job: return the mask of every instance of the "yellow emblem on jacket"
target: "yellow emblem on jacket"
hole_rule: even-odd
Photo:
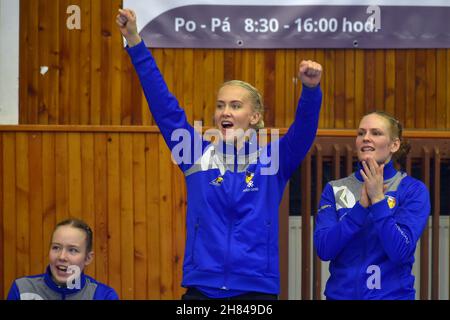
[[[388,205],[390,209],[394,208],[396,204],[396,200],[395,198],[391,196],[387,196],[387,199]]]

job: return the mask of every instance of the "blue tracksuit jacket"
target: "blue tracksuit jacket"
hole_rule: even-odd
[[[13,282],[7,297],[8,300],[117,300],[118,296],[114,289],[104,284],[98,282],[94,279],[82,273],[80,277],[80,289],[71,289],[58,286],[53,280],[48,266],[46,272],[46,273],[34,276],[30,276],[17,279]]]
[[[348,177],[328,183],[324,189],[319,207],[314,235],[314,243],[319,257],[323,260],[330,261],[330,276],[326,285],[325,294],[328,299],[415,299],[414,278],[412,274],[416,244],[422,233],[430,213],[429,191],[422,182],[394,169],[392,161],[384,167],[384,182],[387,186],[385,200],[363,209],[359,202],[363,180],[358,170]]]
[[[320,88],[303,88],[294,122],[284,137],[260,149],[254,138],[239,151],[223,143],[211,143],[202,138],[188,122],[185,113],[174,96],[169,91],[151,54],[142,41],[139,45],[127,49],[139,77],[152,114],[166,142],[174,155],[181,155],[186,160],[178,165],[184,173],[187,187],[187,235],[184,260],[182,285],[186,287],[196,287],[214,298],[246,292],[279,293],[278,224],[278,209],[286,183],[313,143],[317,129],[322,95]],[[180,151],[179,144],[187,141],[189,147]],[[263,172],[271,168],[279,168],[267,175]]]

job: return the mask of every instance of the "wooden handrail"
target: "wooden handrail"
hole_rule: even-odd
[[[160,131],[157,126],[135,126],[95,125],[0,125],[0,132],[70,132],[141,132],[156,133]],[[406,138],[427,138],[450,139],[450,130],[421,130],[416,129],[412,130],[404,130],[403,135]],[[316,136],[356,137],[356,129],[319,129]],[[283,135],[287,132],[287,128],[278,128],[279,132]],[[203,127],[204,131],[212,128],[210,127]],[[274,128],[268,128],[269,131]]]

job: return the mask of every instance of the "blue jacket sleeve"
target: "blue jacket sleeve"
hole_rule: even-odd
[[[322,99],[322,93],[320,87],[310,88],[303,85],[301,96],[298,103],[295,119],[293,123],[288,130],[285,136],[279,140],[279,167],[281,171],[281,175],[284,179],[288,180],[300,164],[314,142],[317,130]],[[272,153],[275,151],[272,146]]]
[[[336,209],[336,204],[333,190],[331,185],[327,184],[323,191],[319,206],[319,210],[316,218],[316,222],[314,234],[314,244],[318,255],[322,260],[326,261],[335,259],[341,251],[358,231],[360,230],[367,217],[369,212],[357,202],[354,207],[340,217]]]
[[[398,200],[398,207],[394,207],[394,211],[389,208],[387,200],[380,201],[369,208],[382,245],[386,253],[391,261],[399,263],[409,262],[413,258],[417,243],[423,231],[428,219],[430,211],[430,204],[429,193],[425,185],[421,182],[414,179],[413,183],[409,184],[405,192],[405,196]]]
[[[9,291],[7,298],[7,300],[21,300],[20,295],[19,289],[18,288],[16,284],[16,281],[14,281]]]
[[[127,50],[139,78],[151,112],[165,140],[171,151],[175,152],[174,149],[176,146],[179,154],[173,154],[175,159],[184,159],[185,163],[182,164],[178,163],[183,171],[187,170],[196,159],[201,156],[203,145],[203,141],[201,137],[188,122],[184,111],[179,105],[178,101],[169,90],[158,67],[151,53],[146,47],[144,40],[134,47],[127,47]],[[180,145],[185,147],[180,149]]]
[[[93,300],[119,300],[119,298],[117,294],[114,289],[110,287],[100,283],[98,283],[98,287],[94,295]]]

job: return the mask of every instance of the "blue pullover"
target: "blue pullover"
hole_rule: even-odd
[[[363,180],[359,170],[345,178],[328,183],[324,189],[319,207],[314,235],[314,243],[319,257],[326,261],[330,260],[330,276],[326,285],[325,294],[328,299],[415,299],[414,278],[412,270],[416,245],[423,231],[430,213],[429,191],[422,182],[409,176],[405,173],[396,171],[391,161],[384,167],[384,183],[387,187],[385,199],[367,208],[362,207],[359,202]]]
[[[182,286],[197,288],[212,298],[232,296],[247,292],[258,292],[272,294],[279,294],[278,210],[287,181],[299,165],[313,143],[317,129],[322,95],[319,87],[311,88],[303,87],[294,123],[283,138],[261,147],[254,137],[239,150],[222,142],[212,143],[201,137],[188,122],[185,113],[174,96],[169,91],[151,54],[143,42],[135,46],[127,49],[140,80],[152,114],[161,132],[173,155],[182,157],[184,161],[178,164],[185,176],[187,188],[187,216],[186,223],[187,235],[183,268]],[[179,145],[187,141],[189,147],[182,149]]]

